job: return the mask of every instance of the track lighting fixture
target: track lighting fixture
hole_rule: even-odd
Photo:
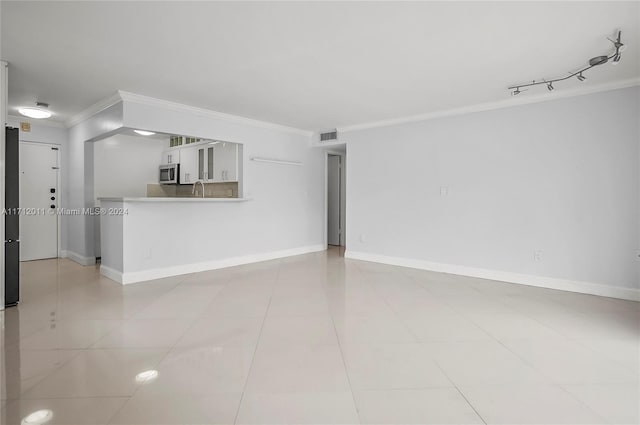
[[[592,68],[606,63],[611,60],[611,64],[616,65],[620,62],[622,53],[626,47],[621,41],[621,31],[618,31],[616,40],[607,39],[612,42],[615,49],[615,52],[610,55],[604,55],[591,58],[588,62],[589,65],[564,77],[547,80],[533,81],[530,83],[521,84],[508,87],[509,90],[512,90],[512,95],[519,95],[522,91],[522,87],[527,87],[546,84],[549,92],[554,91],[553,83],[569,79],[575,76],[580,81],[586,80],[586,77],[582,73]]]

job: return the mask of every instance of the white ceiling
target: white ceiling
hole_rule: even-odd
[[[310,130],[321,130],[444,110],[509,98],[508,85],[529,80],[559,76],[583,66],[590,57],[612,52],[605,36],[613,36],[616,29],[621,29],[628,47],[619,66],[606,65],[593,69],[584,83],[573,80],[555,85],[558,91],[581,84],[591,86],[640,76],[639,2],[424,2],[347,2],[341,3],[273,2],[15,2],[1,1],[1,58],[10,63],[9,103],[12,108],[40,101],[49,102],[57,120],[64,121],[96,102],[113,94],[118,89],[227,113]],[[544,85],[521,95],[526,96],[546,90]]]

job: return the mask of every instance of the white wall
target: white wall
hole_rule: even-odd
[[[160,164],[162,151],[168,147],[168,141],[127,135],[118,134],[94,143],[94,199],[101,197],[146,197],[146,184],[158,184],[158,168]]]
[[[238,122],[224,121],[190,111],[147,104],[128,102],[125,106],[125,126],[131,128],[143,128],[171,134],[186,134],[207,138],[243,143],[243,196],[252,200],[242,205],[242,211],[234,220],[232,227],[244,227],[233,243],[233,256],[251,255],[312,246],[322,246],[324,238],[324,152],[310,147],[310,137],[290,131],[254,126]],[[199,261],[221,259],[217,251],[208,246],[197,246],[189,249],[189,261]],[[252,157],[274,158],[302,162],[301,166],[282,165],[250,161]],[[221,224],[215,221],[210,224],[217,227]],[[155,261],[145,261],[150,267]],[[220,210],[229,207],[220,205]]]
[[[243,164],[244,176],[243,182],[244,196],[251,198],[234,225],[245,229],[233,244],[239,247],[234,256],[252,255],[322,245],[324,208],[324,155],[321,150],[309,148],[309,135],[272,126],[253,125],[241,119],[234,120],[218,119],[212,114],[173,104],[168,105],[160,100],[137,102],[127,100],[119,103],[70,129],[70,160],[73,164],[70,177],[73,194],[70,203],[72,207],[83,207],[94,200],[93,144],[85,141],[113,131],[119,127],[140,128],[174,134],[184,134],[242,143],[244,152]],[[94,219],[83,216],[74,216],[69,218],[69,249],[75,254],[71,257],[84,264],[90,264],[95,254]],[[187,261],[220,260],[218,254],[210,251],[210,246],[190,246],[191,257]],[[303,165],[298,167],[254,162],[249,159],[254,156],[302,161]],[[147,267],[154,267],[161,262],[159,258],[144,259]],[[202,227],[213,224],[203,222]]]
[[[122,127],[123,115],[123,105],[121,101],[80,122],[69,129],[69,139],[67,153],[68,165],[68,197],[67,208],[90,208],[94,206],[93,161],[93,143],[87,141],[108,137]],[[66,254],[72,259],[81,264],[86,265],[95,264],[95,243],[94,236],[95,224],[92,217],[81,215],[64,216],[67,226],[67,237]]]
[[[349,166],[347,180],[348,256],[472,274],[478,270],[515,273],[504,278],[518,280],[516,274],[606,285],[611,288],[639,288],[640,268],[636,252],[640,247],[640,176],[639,87],[625,89],[459,116],[351,132],[342,135],[349,143]],[[532,278],[529,282],[543,285],[550,280]],[[448,195],[441,196],[441,188],[448,188]],[[617,294],[634,292],[621,289]]]
[[[274,217],[266,216],[262,219],[255,219],[256,208],[265,208],[262,201],[256,206],[254,200],[243,201],[233,200],[206,200],[202,202],[166,201],[155,198],[150,201],[102,201],[103,208],[123,208],[127,211],[126,215],[101,217],[103,231],[105,235],[101,272],[117,281],[127,283],[207,270],[323,250],[323,243],[311,244],[305,230],[305,217],[298,217],[294,222],[281,224]],[[303,204],[294,200],[290,203],[293,209]]]
[[[97,197],[146,197],[147,184],[158,183],[158,168],[160,164],[162,151],[168,147],[168,140],[120,134],[115,135],[93,143],[94,197],[98,206]],[[100,257],[100,217],[96,217],[94,230],[95,246],[94,256]]]
[[[20,128],[20,122],[27,122],[31,124],[31,131],[27,132],[19,131],[20,141],[26,141],[36,143],[58,144],[65,148],[68,141],[68,129],[61,125],[56,123],[52,123],[45,120],[36,120],[25,117],[9,116],[6,124],[13,127]]]

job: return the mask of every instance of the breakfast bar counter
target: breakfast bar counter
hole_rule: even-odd
[[[265,247],[279,236],[255,220],[255,210],[251,212],[249,198],[150,198],[99,198],[100,205],[101,263],[100,272],[105,276],[120,283],[124,284],[243,264],[261,259],[261,253],[268,251]],[[247,256],[247,246],[252,254]]]

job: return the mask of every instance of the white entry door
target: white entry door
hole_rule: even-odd
[[[20,260],[25,261],[58,257],[58,220],[55,211],[58,207],[59,193],[58,187],[59,157],[58,146],[36,143],[20,142],[19,162],[20,166],[20,197],[19,204],[22,211],[20,218]]]

